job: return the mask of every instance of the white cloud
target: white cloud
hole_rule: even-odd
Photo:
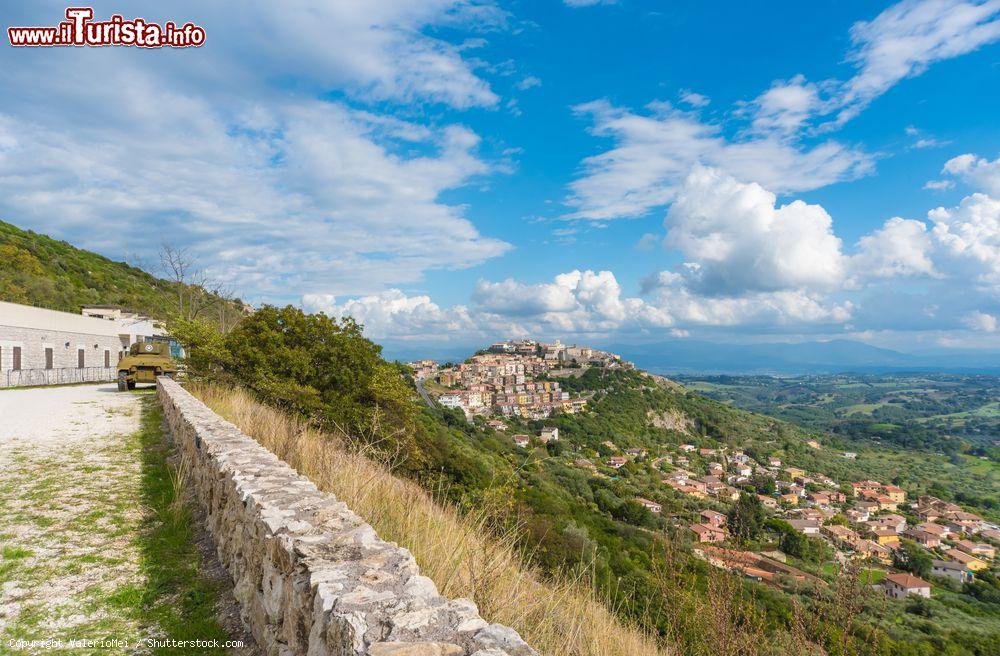
[[[916,149],[922,149],[942,147],[951,143],[950,141],[943,141],[926,134],[925,132],[911,125],[905,128],[905,133],[909,136],[915,138],[910,147]]]
[[[927,214],[934,225],[932,233],[941,250],[941,258],[947,258],[946,263],[958,279],[974,280],[985,290],[994,294],[1000,294],[1000,201],[979,192],[963,199],[957,207],[948,208],[938,207]]]
[[[995,197],[1000,197],[1000,158],[991,162],[984,158],[980,158],[973,154],[967,153],[953,158],[947,161],[944,166],[942,172],[958,177],[967,183]]]
[[[686,89],[681,89],[679,93],[681,100],[691,106],[696,108],[700,108],[709,105],[711,101],[710,98],[702,94]]]
[[[510,279],[499,282],[479,281],[473,296],[473,306],[484,318],[485,322],[498,329],[511,324],[519,334],[557,334],[561,333],[604,334],[639,326],[652,327],[666,327],[672,325],[672,319],[667,313],[636,298],[623,298],[621,287],[611,271],[574,270],[556,276],[551,283],[527,284]]]
[[[751,132],[762,135],[775,134],[781,136],[792,136],[799,132],[805,123],[824,106],[818,86],[805,80],[804,76],[799,75],[787,81],[778,81],[772,84],[771,88],[750,103],[740,109],[740,114],[752,116]]]
[[[837,102],[842,106],[836,121],[842,123],[858,114],[872,101],[901,80],[921,74],[933,63],[971,52],[1000,38],[1000,0],[905,0],[886,9],[873,20],[856,22],[849,31],[853,47],[847,58],[858,67],[858,73],[845,84]]]
[[[564,4],[569,7],[576,8],[617,3],[617,0],[564,0]]]
[[[949,180],[932,180],[926,182],[923,187],[925,190],[938,191],[942,191],[950,189],[954,187],[954,182]]]
[[[654,250],[661,240],[658,236],[652,233],[644,233],[634,246],[637,251],[650,251]]]
[[[665,245],[681,251],[685,259],[694,265],[688,278],[693,287],[705,293],[731,295],[802,288],[829,289],[836,287],[844,279],[846,262],[841,252],[841,241],[833,234],[831,217],[821,206],[795,201],[779,207],[774,194],[755,183],[742,183],[716,170],[698,167],[684,180],[667,214],[664,224],[667,230]]]
[[[684,276],[669,271],[659,272],[650,285],[648,305],[657,309],[679,325],[688,327],[703,326],[788,326],[821,323],[842,323],[850,319],[853,307],[850,302],[830,303],[819,294],[800,289],[792,289],[762,292],[751,292],[735,296],[704,296],[696,293],[686,286]]]
[[[992,333],[1000,329],[1000,320],[995,316],[979,311],[974,311],[963,316],[963,324],[972,330]]]
[[[932,247],[931,237],[924,222],[896,217],[886,221],[883,227],[861,238],[857,245],[858,253],[852,259],[852,267],[856,275],[863,277],[883,277],[925,275],[932,276],[937,275],[930,254]]]
[[[253,1],[234,14],[194,3],[171,5],[168,17],[205,23],[210,39],[204,48],[177,52],[142,53],[126,48],[19,51],[0,49],[0,83],[6,91],[0,110],[0,216],[116,257],[127,248],[153,262],[161,240],[191,247],[211,274],[259,300],[285,300],[300,293],[368,293],[421,279],[426,270],[466,268],[507,251],[509,244],[482,236],[464,214],[464,208],[441,201],[440,196],[494,170],[479,154],[479,136],[458,124],[414,123],[374,110],[351,109],[345,102],[317,100],[332,89],[345,90],[359,102],[441,102],[457,107],[493,104],[494,96],[456,47],[423,33],[431,25],[460,27],[476,16],[495,26],[500,19],[486,3],[438,0],[418,2],[325,3],[320,9]],[[25,24],[49,24],[65,10],[35,3],[16,9],[10,20]],[[129,11],[156,18],[163,9],[142,4]],[[100,84],[71,84],[72,79],[100,80]]]
[[[593,120],[592,134],[615,139],[614,148],[583,160],[583,176],[570,184],[571,195],[567,202],[574,210],[568,217],[598,220],[637,217],[671,202],[678,186],[696,164],[718,168],[740,179],[752,180],[780,193],[813,189],[866,174],[873,169],[873,159],[867,154],[830,140],[806,150],[776,137],[760,137],[731,143],[722,136],[720,126],[701,122],[698,118],[662,103],[651,103],[649,115],[636,114],[602,100],[576,106],[576,112]]]
[[[528,76],[523,79],[516,85],[519,90],[526,90],[530,89],[534,87],[538,87],[542,86],[542,82],[538,77],[532,76]]]
[[[724,326],[780,324],[789,325],[847,321],[851,313],[851,303],[825,303],[821,296],[800,290],[784,290],[725,297],[709,297],[693,292],[682,275],[667,271],[661,272],[647,284],[648,298],[625,297],[613,272],[575,271],[557,275],[552,283],[526,284],[510,279],[500,282],[480,281],[473,296],[474,312],[483,316],[486,324],[500,328],[512,323],[525,333],[559,334],[649,331],[658,332],[668,328],[682,331],[695,326]]]
[[[227,59],[247,59],[255,65],[254,75],[302,77],[320,90],[338,86],[363,99],[385,99],[407,102],[419,99],[438,101],[457,107],[496,105],[498,98],[485,81],[476,75],[470,62],[462,58],[462,47],[428,35],[429,29],[438,26],[490,29],[502,25],[506,14],[489,2],[469,2],[465,0],[380,0],[363,4],[346,0],[333,0],[318,4],[301,1],[275,3],[264,0],[249,0],[235,13],[224,7],[199,2],[170,3],[170,15],[185,15],[204,23],[214,52],[220,50]],[[129,10],[147,16],[133,2]]]
[[[399,289],[389,289],[378,294],[352,299],[347,299],[339,305],[331,294],[307,294],[302,297],[303,308],[311,312],[322,312],[332,317],[339,318],[349,316],[364,325],[365,333],[369,338],[424,339],[438,339],[449,334],[474,332],[478,329],[465,307],[460,305],[445,309],[441,308],[426,295],[408,296]]]

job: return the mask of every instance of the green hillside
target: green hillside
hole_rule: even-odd
[[[384,457],[396,473],[480,516],[488,512],[500,535],[516,534],[527,558],[553,576],[587,580],[618,614],[643,625],[681,653],[700,656],[849,654],[858,656],[993,655],[1000,649],[1000,580],[991,572],[979,572],[975,583],[962,586],[935,578],[933,599],[893,601],[866,583],[902,568],[923,574],[933,555],[916,550],[913,562],[884,563],[839,558],[831,543],[792,529],[797,511],[790,505],[765,511],[758,495],[774,497],[777,486],[790,485],[794,474],[781,468],[735,483],[737,500],[691,495],[672,488],[664,479],[681,467],[703,476],[722,448],[730,456],[739,451],[760,464],[774,459],[832,481],[804,483],[809,492],[849,489],[849,482],[872,478],[901,486],[911,501],[928,491],[965,504],[966,509],[993,517],[989,490],[992,473],[953,466],[945,456],[865,443],[736,408],[643,372],[589,368],[579,378],[559,378],[564,389],[590,398],[586,412],[535,421],[506,418],[506,430],[495,430],[481,417],[470,424],[460,411],[423,405],[415,387],[401,386],[400,368],[381,359],[379,347],[363,337],[360,326],[286,308],[264,307],[224,337],[190,324],[177,332],[190,347],[189,374],[248,388],[267,403],[302,415],[333,433],[346,428],[349,442],[373,457]],[[728,574],[700,556],[688,528],[704,509],[725,513],[736,530],[726,546],[757,554],[781,552],[797,578],[782,574],[767,584]],[[559,440],[544,445],[537,438],[542,427],[559,427]],[[847,499],[826,523],[846,524]],[[898,508],[910,526],[921,522],[910,505]],[[514,434],[532,435],[528,448],[515,447]],[[661,512],[650,511],[639,500],[657,503]],[[625,463],[615,468],[608,463],[625,455]],[[857,452],[856,460],[840,457],[847,450]],[[995,462],[969,461],[985,469]]]
[[[219,318],[221,309],[226,317],[238,317],[243,304],[237,299],[225,299],[200,287],[181,284],[158,278],[140,269],[73,246],[67,243],[0,221],[0,300],[77,313],[83,305],[117,305],[135,309],[157,318],[166,319],[178,312],[179,298],[191,299],[206,317]]]

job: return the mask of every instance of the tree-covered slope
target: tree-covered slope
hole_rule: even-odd
[[[197,298],[206,315],[217,317],[220,303],[231,316],[237,316],[243,304],[235,300],[222,299],[219,295],[196,285],[186,285],[156,277],[139,268],[73,246],[67,243],[0,221],[0,300],[77,313],[85,305],[117,305],[135,309],[154,317],[166,319],[179,311],[179,297],[190,299]]]

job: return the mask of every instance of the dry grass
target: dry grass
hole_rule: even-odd
[[[543,582],[515,549],[515,536],[509,532],[496,534],[486,509],[477,516],[438,503],[415,483],[394,477],[385,467],[359,454],[341,448],[339,439],[312,429],[306,423],[260,403],[244,391],[210,386],[191,386],[192,393],[326,491],[333,493],[373,526],[382,537],[411,549],[423,573],[435,581],[443,595],[474,599],[484,619],[513,627],[534,647],[547,656],[657,656],[671,653],[638,628],[624,623],[596,599],[586,581]]]

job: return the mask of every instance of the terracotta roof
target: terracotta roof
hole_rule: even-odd
[[[919,578],[907,573],[896,573],[885,577],[885,579],[895,584],[905,588],[921,588],[925,587],[929,588],[931,584]]]
[[[724,532],[719,528],[714,527],[701,524],[690,524],[689,529],[700,535],[704,534],[715,533],[720,533],[724,534]]]
[[[945,554],[954,560],[961,563],[966,564],[980,560],[974,556],[953,548],[945,550]]]

